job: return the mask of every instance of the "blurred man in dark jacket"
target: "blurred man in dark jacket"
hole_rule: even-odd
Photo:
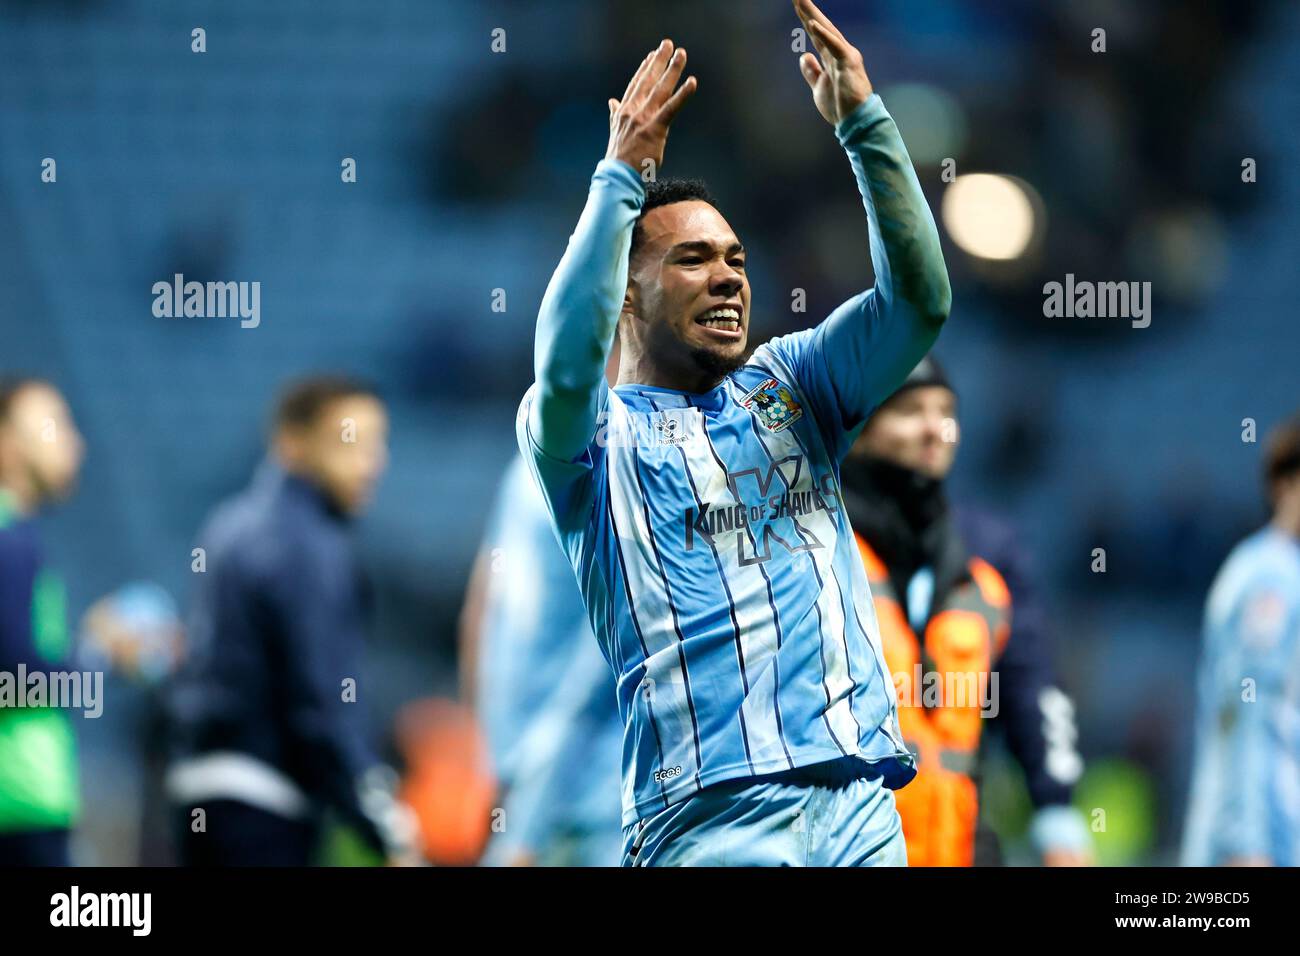
[[[908,848],[909,865],[969,865],[999,861],[992,835],[978,826],[978,758],[986,719],[997,717],[1012,753],[1023,767],[1036,813],[1030,833],[1046,864],[1073,865],[1091,861],[1090,836],[1082,817],[1070,807],[1071,786],[1081,773],[1071,701],[1055,684],[1043,613],[1032,589],[1027,559],[1008,527],[992,516],[950,506],[942,484],[955,459],[958,440],[955,394],[938,362],[928,356],[872,415],[842,465],[843,496],[867,568],[887,661],[898,691],[900,723],[907,745],[918,754],[918,776],[896,795]]]
[[[320,835],[322,809],[331,809],[390,860],[408,857],[415,830],[409,812],[392,798],[393,776],[366,747],[359,685],[367,599],[349,532],[349,519],[364,509],[387,461],[387,416],[383,404],[368,387],[346,379],[320,377],[302,381],[288,390],[277,408],[271,454],[249,489],[218,507],[199,537],[195,561],[197,591],[190,624],[188,657],[171,698],[177,756],[168,774],[168,794],[183,814],[180,856],[189,865],[306,865],[312,861]]]

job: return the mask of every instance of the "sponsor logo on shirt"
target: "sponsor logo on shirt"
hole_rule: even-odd
[[[695,549],[697,537],[714,546],[716,537],[734,531],[737,558],[742,567],[771,560],[773,541],[792,554],[823,548],[824,544],[800,518],[820,511],[834,514],[839,511],[839,499],[833,475],[828,473],[814,480],[810,474],[800,481],[804,460],[802,456],[791,456],[768,465],[766,472],[753,468],[727,474],[730,501],[702,502],[699,506],[684,509],[685,550]]]

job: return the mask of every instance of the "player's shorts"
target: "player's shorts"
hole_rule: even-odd
[[[892,790],[884,786],[881,773],[859,758],[849,757],[770,775],[727,781],[704,788],[689,797],[623,829],[623,866],[907,866],[906,846]]]

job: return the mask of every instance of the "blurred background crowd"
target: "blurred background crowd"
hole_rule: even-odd
[[[10,237],[0,261],[0,371],[37,373],[64,389],[87,441],[80,493],[49,519],[48,548],[67,580],[73,621],[99,596],[132,582],[151,581],[183,610],[191,594],[193,536],[214,503],[245,484],[262,453],[269,405],[287,377],[327,368],[379,382],[391,415],[391,467],[358,534],[377,602],[364,703],[378,747],[397,749],[397,723],[457,695],[456,620],[496,483],[515,448],[513,416],[531,376],[532,322],[606,144],[606,97],[618,95],[645,49],[665,35],[688,49],[700,90],[674,127],[663,173],[705,178],[749,251],[756,339],[810,325],[872,280],[860,205],[846,158],[811,105],[791,47],[796,20],[786,2],[504,2],[232,0],[223,4],[4,0],[0,4],[0,213]],[[1233,543],[1265,519],[1257,444],[1242,440],[1246,418],[1262,433],[1295,409],[1300,191],[1291,160],[1300,146],[1300,7],[1277,0],[923,0],[826,0],[821,7],[863,52],[874,85],[897,120],[941,227],[955,304],[937,350],[960,396],[963,440],[952,491],[1010,517],[1034,552],[1065,686],[1075,697],[1086,769],[1075,802],[1109,809],[1097,853],[1104,864],[1174,863],[1185,803],[1202,605],[1211,577]],[[103,718],[78,721],[86,805],[75,851],[80,861],[113,864],[166,860],[166,839],[146,781],[156,754],[156,684],[113,675]],[[261,282],[261,322],[153,316],[151,285],[178,272],[188,280]],[[1093,281],[1152,282],[1152,321],[1043,317],[1043,285],[1070,275]],[[1013,763],[993,762],[985,809],[1016,860],[1029,809]],[[41,182],[43,158],[57,159],[57,183]],[[192,28],[206,29],[207,52],[191,52]],[[791,311],[793,289],[806,291],[807,313]],[[347,157],[356,160],[356,183],[339,177]]]

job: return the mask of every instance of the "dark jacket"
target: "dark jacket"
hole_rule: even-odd
[[[361,781],[379,762],[366,744],[361,677],[364,622],[368,603],[346,521],[312,485],[267,463],[248,489],[217,508],[195,543],[205,551],[206,570],[196,575],[196,591],[189,625],[187,659],[169,696],[175,760],[220,751],[245,753],[283,772],[315,803],[335,808],[374,846],[384,848],[382,826],[363,807]],[[345,680],[358,690],[345,701]]]

